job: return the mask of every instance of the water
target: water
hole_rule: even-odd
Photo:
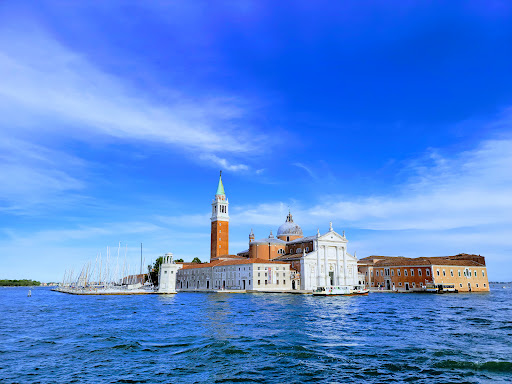
[[[418,294],[371,294],[367,297],[319,297],[283,294],[222,294],[182,293],[172,296],[76,296],[52,292],[46,288],[33,288],[31,298],[27,298],[28,288],[1,288],[0,293],[0,382],[5,383],[151,383],[250,382],[279,383],[326,382],[383,383],[388,382],[449,383],[512,382],[512,289],[496,289],[487,294],[426,295]]]

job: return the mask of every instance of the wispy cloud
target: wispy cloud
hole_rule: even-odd
[[[0,30],[0,99],[2,106],[3,130],[33,129],[40,126],[42,120],[52,119],[50,123],[40,128],[49,133],[58,133],[66,135],[77,135],[85,139],[92,133],[130,140],[142,140],[174,145],[189,151],[235,153],[251,152],[261,135],[255,132],[248,132],[245,125],[243,130],[236,122],[247,113],[235,97],[223,97],[203,98],[191,97],[174,89],[165,89],[165,97],[155,97],[151,91],[137,88],[131,83],[101,70],[82,55],[67,48],[41,30],[31,28],[22,32],[4,25]],[[256,138],[249,142],[246,135]]]
[[[249,170],[249,166],[245,164],[240,163],[238,164],[234,164],[230,162],[226,159],[213,154],[204,154],[200,156],[201,160],[210,162],[211,164],[219,167],[224,170],[235,172],[241,171],[245,171]]]
[[[312,171],[310,167],[308,167],[305,165],[301,163],[295,163],[291,164],[302,169],[306,171],[306,172],[311,178],[316,179],[318,178],[316,174]]]
[[[424,158],[415,162],[409,171],[414,171],[414,175],[399,187],[394,195],[387,195],[364,197],[357,199],[348,199],[341,196],[326,197],[324,201],[309,210],[310,216],[320,218],[335,217],[363,228],[374,229],[445,229],[502,223],[512,224],[512,170],[512,140],[486,140],[476,148],[451,157],[445,156],[431,149]]]
[[[65,164],[68,170],[85,169],[85,164],[82,160],[60,151],[50,150],[46,148],[20,140],[4,137],[0,142],[0,210],[19,213],[25,213],[42,204],[53,204],[57,202],[61,206],[80,198],[80,192],[84,189],[85,183],[61,168],[61,164]]]

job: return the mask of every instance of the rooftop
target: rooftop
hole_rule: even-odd
[[[251,264],[289,264],[284,262],[252,258],[254,259],[242,258],[238,259],[228,260],[216,260],[209,263],[184,265],[182,269],[187,269],[206,268],[220,266],[242,265]]]
[[[430,257],[406,258],[408,257],[373,256],[370,256],[360,260],[359,261],[363,263],[377,260],[373,263],[375,267],[398,266],[406,266],[429,265],[465,266],[485,266],[485,263],[480,263],[474,260],[469,259],[455,258],[452,256]]]

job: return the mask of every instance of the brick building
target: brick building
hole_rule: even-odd
[[[369,256],[358,261],[358,267],[360,274],[364,276],[366,286],[370,288],[401,291],[423,291],[426,285],[452,285],[460,292],[475,292],[490,291],[484,257],[479,255],[459,254],[454,256],[409,258],[405,257],[375,256]]]

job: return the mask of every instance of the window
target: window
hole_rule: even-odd
[[[447,271],[443,270],[443,276],[446,276],[446,272]]]
[[[477,271],[474,271],[474,276],[477,277]]]
[[[265,272],[265,277],[267,277],[267,272]]]
[[[477,289],[479,286],[478,282],[476,285]]]
[[[269,284],[268,283],[267,279],[266,281],[265,279],[265,285]]]
[[[485,277],[485,273],[483,269],[482,272],[482,277]]]
[[[261,283],[259,279],[258,281],[258,285],[261,285]]]
[[[300,253],[301,252],[301,248],[297,248],[296,253]]]
[[[400,276],[401,276],[401,271],[399,268],[397,271],[397,275]]]
[[[221,233],[221,230],[219,230],[219,233]]]
[[[289,241],[289,236],[287,236],[287,240],[285,241]]]
[[[422,276],[422,270],[420,269],[418,269],[418,276]]]
[[[437,276],[440,276],[440,272],[441,271],[437,270]]]
[[[482,284],[485,286],[483,287],[486,287],[486,283]]]
[[[461,277],[461,272],[462,271],[458,270],[458,277]]]
[[[402,286],[402,282],[399,282],[399,286]]]
[[[376,276],[379,276],[379,271],[376,271]]]
[[[451,277],[455,276],[454,275],[453,270],[450,270]]]
[[[258,270],[260,270],[260,267],[258,267]]]
[[[394,271],[392,268],[391,272],[391,276],[394,276]]]
[[[251,284],[251,280],[249,280],[249,286]]]
[[[279,280],[276,280],[276,285],[279,285]]]
[[[459,285],[461,289],[463,285],[462,284],[461,282]]]
[[[309,247],[307,247],[305,248],[306,252],[309,252]]]
[[[412,269],[409,271],[411,272],[411,276],[414,276],[414,270]]]
[[[407,276],[408,274],[407,270],[405,268],[404,270],[404,276]]]
[[[412,287],[415,287],[415,282],[412,282]]]

